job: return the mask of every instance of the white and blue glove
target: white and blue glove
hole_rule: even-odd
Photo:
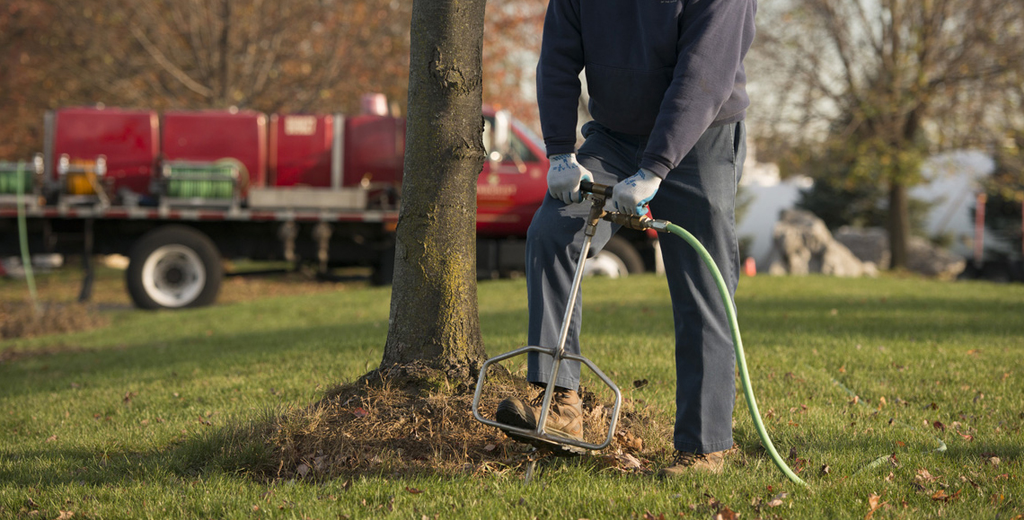
[[[645,215],[647,211],[647,204],[653,199],[663,179],[652,172],[641,168],[637,173],[619,182],[613,187],[612,200],[615,210],[628,215]]]
[[[582,180],[593,181],[593,175],[586,169],[577,163],[575,154],[558,154],[550,157],[550,166],[547,178],[548,192],[553,198],[561,200],[565,204],[579,203],[585,199],[585,194],[580,191],[580,184]]]

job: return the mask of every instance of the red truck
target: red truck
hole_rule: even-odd
[[[124,254],[130,259],[125,282],[134,304],[146,309],[190,307],[211,304],[216,298],[224,271],[221,259],[285,260],[294,264],[315,263],[322,273],[340,266],[371,266],[373,282],[385,284],[391,281],[405,142],[405,119],[376,114],[273,114],[239,110],[157,112],[100,107],[64,108],[45,114],[44,150],[30,164],[0,161],[0,257],[20,255],[17,219],[19,197],[23,204],[30,252],[81,255],[87,268],[81,299],[88,298],[93,254]],[[542,141],[504,111],[485,110],[485,139],[490,159],[478,180],[478,273],[483,279],[523,270],[526,229],[546,193],[547,160]],[[656,240],[645,235],[625,233],[615,239],[592,265],[610,276],[656,268]]]

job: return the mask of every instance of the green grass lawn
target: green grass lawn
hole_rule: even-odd
[[[757,277],[743,279],[737,296],[741,328],[757,401],[776,446],[811,486],[802,488],[789,482],[762,451],[742,396],[737,400],[734,431],[743,453],[728,463],[724,473],[661,482],[656,476],[624,473],[577,459],[543,461],[535,478],[525,485],[521,467],[498,467],[451,477],[374,475],[326,481],[259,480],[249,473],[267,462],[268,448],[245,442],[247,429],[280,413],[316,401],[332,386],[354,380],[378,364],[387,331],[389,290],[361,286],[229,301],[210,308],[175,312],[142,312],[115,305],[104,312],[109,325],[92,331],[0,341],[0,518],[56,518],[69,511],[76,518],[645,518],[708,518],[734,510],[743,518],[1020,518],[1024,511],[1024,433],[1024,286],[887,277],[861,280]],[[670,303],[663,278],[644,276],[624,280],[588,279],[584,285],[584,353],[619,383],[627,397],[644,401],[669,425],[674,392]],[[494,355],[523,345],[526,333],[525,284],[521,280],[482,283],[479,290],[481,323],[488,352]],[[667,462],[668,439],[651,439],[654,466]],[[16,282],[1,281],[0,293],[11,294]],[[643,379],[651,383],[637,390],[631,382]]]

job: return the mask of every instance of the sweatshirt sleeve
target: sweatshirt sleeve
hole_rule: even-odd
[[[718,113],[737,88],[745,92],[745,79],[742,62],[754,36],[755,0],[692,0],[686,4],[677,50],[678,60],[674,69],[672,81],[661,104],[641,165],[663,178],[678,165],[712,123],[726,115]]]
[[[581,92],[579,76],[584,64],[584,57],[579,14],[579,0],[550,0],[544,24],[542,46],[537,71],[537,96],[541,126],[548,156],[575,152],[578,102]]]

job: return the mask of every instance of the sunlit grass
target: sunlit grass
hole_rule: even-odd
[[[652,476],[600,470],[585,460],[544,461],[532,483],[524,485],[521,467],[459,477],[370,475],[350,480],[318,482],[253,479],[251,473],[269,462],[269,447],[251,441],[274,414],[318,400],[328,387],[355,379],[379,363],[387,329],[389,290],[327,285],[314,293],[269,297],[180,312],[138,312],[119,306],[105,312],[109,325],[90,331],[1,342],[6,361],[0,363],[0,518],[57,518],[62,510],[81,518],[360,518],[392,515],[401,518],[612,518],[653,516],[711,518],[723,505],[747,518],[863,518],[878,504],[872,518],[1012,518],[1024,513],[1021,426],[1024,416],[1024,286],[894,279],[760,278],[742,279],[738,299],[740,323],[758,403],[775,444],[811,487],[805,490],[788,482],[763,453],[742,397],[737,400],[734,431],[742,451],[720,476],[699,475],[666,483]],[[669,423],[674,402],[673,333],[667,290],[661,277],[645,276],[622,280],[588,279],[584,286],[583,352],[622,386],[627,396],[644,401]],[[479,285],[481,323],[488,352],[493,355],[521,346],[526,340],[525,283],[500,280]],[[669,449],[668,439],[648,439],[654,444]],[[643,378],[650,384],[635,390],[632,382]],[[668,453],[651,462],[656,466],[667,461]],[[118,284],[115,273],[100,282]],[[115,288],[99,288],[112,299]]]

